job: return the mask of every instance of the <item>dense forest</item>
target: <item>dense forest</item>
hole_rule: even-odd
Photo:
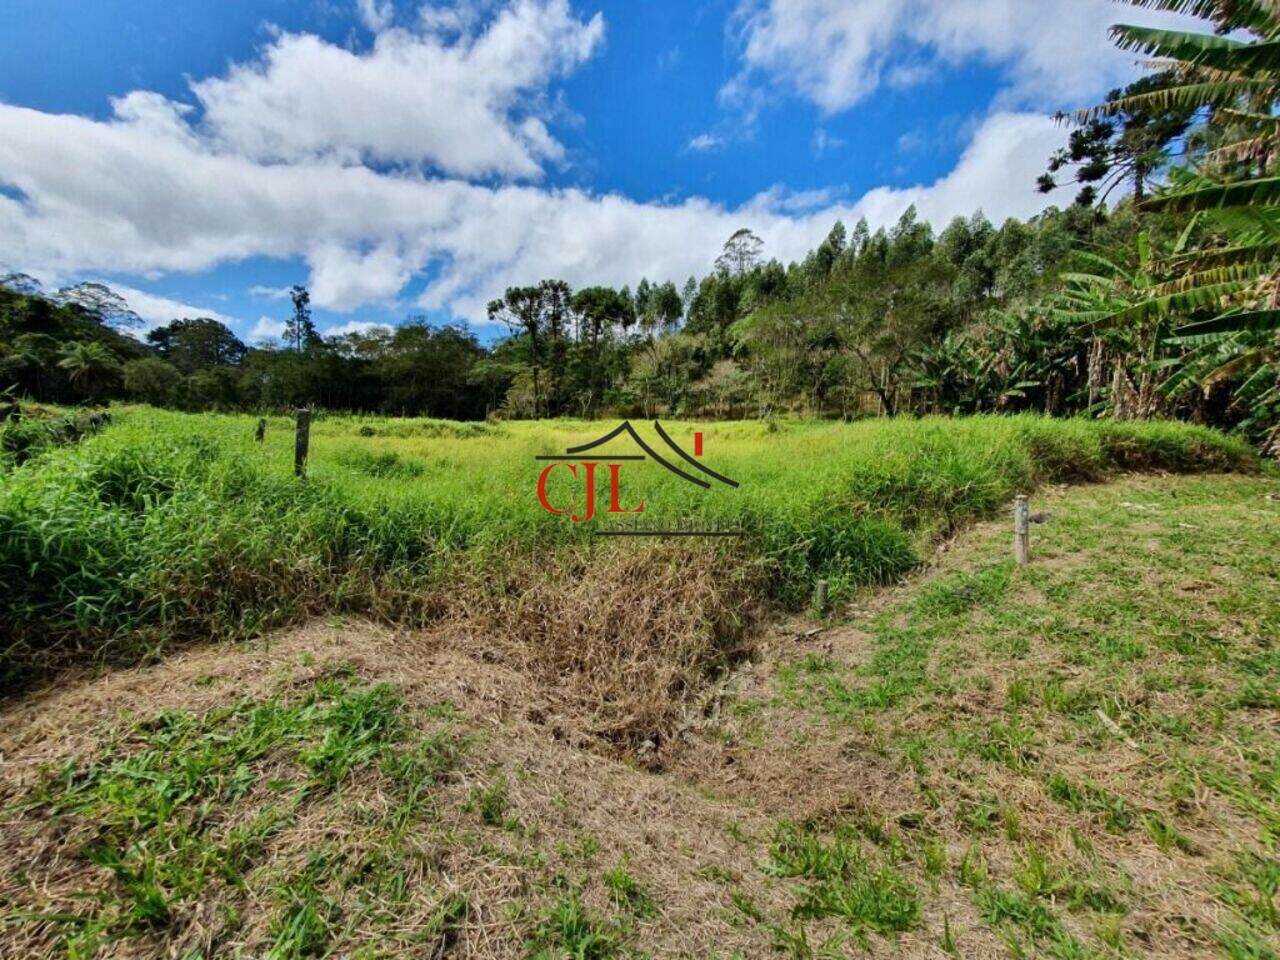
[[[1075,206],[996,226],[978,212],[936,231],[911,209],[889,230],[839,223],[801,263],[765,259],[765,242],[746,227],[728,238],[706,277],[574,290],[554,278],[509,290],[487,310],[511,334],[484,346],[466,328],[411,319],[399,327],[324,338],[311,321],[308,291],[295,286],[284,338],[275,344],[246,345],[216,319],[184,317],[135,337],[138,320],[109,288],[89,283],[45,295],[31,278],[16,274],[0,280],[0,391],[51,403],[96,403],[125,399],[184,409],[280,409],[298,406],[455,418],[635,415],[722,418],[797,413],[829,417],[1021,410],[1133,419],[1173,415],[1240,431],[1261,446],[1275,444],[1280,406],[1280,179],[1276,175],[1280,90],[1276,15],[1262,1],[1162,0],[1156,5],[1201,15],[1208,30],[1200,36],[1116,27],[1116,42],[1159,63],[1148,76],[1073,118],[1069,146],[1047,160],[1042,190],[1070,181],[1081,186]]]

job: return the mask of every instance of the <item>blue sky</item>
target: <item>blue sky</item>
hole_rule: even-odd
[[[483,325],[484,302],[507,285],[558,275],[577,285],[685,278],[708,269],[724,237],[744,224],[762,235],[769,255],[794,259],[819,240],[836,218],[890,223],[912,202],[936,224],[980,208],[994,219],[1032,214],[1049,202],[1034,192],[1034,178],[1065,132],[1048,118],[1054,110],[1091,102],[1137,71],[1104,37],[1108,23],[1170,20],[1102,0],[716,0],[583,3],[579,0],[474,0],[429,4],[382,0],[239,0],[227,3],[18,0],[0,37],[0,263],[58,285],[89,278],[111,281],[150,322],[193,313],[218,315],[249,339],[267,336],[288,310],[279,292],[297,281],[311,286],[321,328],[335,330],[417,314]]]

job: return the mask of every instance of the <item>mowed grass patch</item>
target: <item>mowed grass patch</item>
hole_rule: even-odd
[[[282,958],[327,955],[359,928],[400,949],[439,950],[467,908],[455,895],[412,889],[430,866],[421,828],[432,821],[436,795],[469,745],[443,709],[414,712],[391,684],[364,684],[343,664],[267,696],[241,699],[202,713],[174,709],[102,730],[93,753],[43,769],[29,791],[5,799],[5,846],[27,852],[2,884],[5,919],[0,939],[14,955],[95,957],[124,944],[143,953],[180,947],[183,956],[204,956],[235,947],[259,956]],[[334,828],[317,834],[309,826],[319,815]]]
[[[790,655],[775,672],[775,699],[751,711],[763,753],[782,734],[793,747],[773,761],[737,755],[734,775],[746,778],[780,764],[803,767],[820,759],[827,778],[797,781],[802,809],[840,811],[869,802],[844,783],[876,784],[871,813],[910,824],[909,835],[939,837],[949,851],[935,897],[917,881],[922,926],[939,949],[997,937],[1012,956],[1088,957],[1155,956],[1276,957],[1280,951],[1280,872],[1275,868],[1280,829],[1280,709],[1270,692],[1280,688],[1280,479],[1272,468],[1261,477],[1136,478],[1037,497],[1033,505],[1053,516],[1033,529],[1031,566],[1013,567],[1008,527],[1000,523],[961,538],[935,571],[880,598],[862,615],[856,637],[827,636],[827,650]],[[726,710],[729,740],[737,711]]]
[[[271,418],[263,444],[253,442],[255,418],[125,408],[109,429],[77,446],[45,453],[0,477],[0,625],[7,640],[0,675],[9,684],[53,661],[91,657],[128,661],[155,655],[176,640],[244,636],[325,611],[357,611],[406,622],[429,622],[456,605],[464,583],[497,593],[513,582],[576,566],[600,546],[590,524],[573,524],[539,509],[534,490],[539,455],[553,455],[602,435],[613,424],[580,422],[476,424],[344,417],[320,418],[313,431],[308,480],[292,477],[293,435],[290,420]],[[1214,432],[1181,424],[1112,424],[1019,417],[837,423],[667,424],[673,438],[690,450],[695,429],[705,432],[705,463],[741,485],[701,490],[652,463],[627,464],[619,494],[623,506],[645,505],[644,520],[661,525],[683,521],[743,530],[745,537],[708,560],[762,585],[764,600],[793,608],[804,607],[817,577],[828,579],[837,601],[861,585],[890,581],[913,568],[932,539],[1005,506],[1014,492],[1054,479],[1098,479],[1117,467],[1179,470],[1255,468],[1246,448]],[[563,470],[551,488],[559,503],[576,496]],[[608,504],[607,471],[601,470],[597,502]],[[637,453],[621,438],[606,447],[612,453]],[[637,427],[656,444],[651,424]]]

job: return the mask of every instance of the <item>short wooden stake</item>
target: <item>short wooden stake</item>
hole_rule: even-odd
[[[264,441],[267,424],[265,417],[258,420],[255,432],[255,440],[260,443]]]
[[[1021,567],[1029,563],[1029,506],[1028,497],[1024,495],[1019,495],[1015,497],[1014,508],[1014,530],[1015,534],[1014,543],[1016,564]]]
[[[819,615],[824,617],[828,615],[830,609],[829,592],[829,584],[827,580],[817,580],[815,596],[815,604],[816,610]]]
[[[309,446],[309,434],[311,418],[311,412],[305,408],[297,411],[297,419],[295,453],[295,475],[299,477],[305,477],[305,469]]]

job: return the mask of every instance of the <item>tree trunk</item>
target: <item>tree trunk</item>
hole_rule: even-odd
[[[1091,410],[1096,406],[1100,398],[1101,391],[1106,381],[1105,366],[1106,354],[1104,342],[1100,337],[1094,337],[1090,346],[1087,370],[1088,396],[1088,405]]]

